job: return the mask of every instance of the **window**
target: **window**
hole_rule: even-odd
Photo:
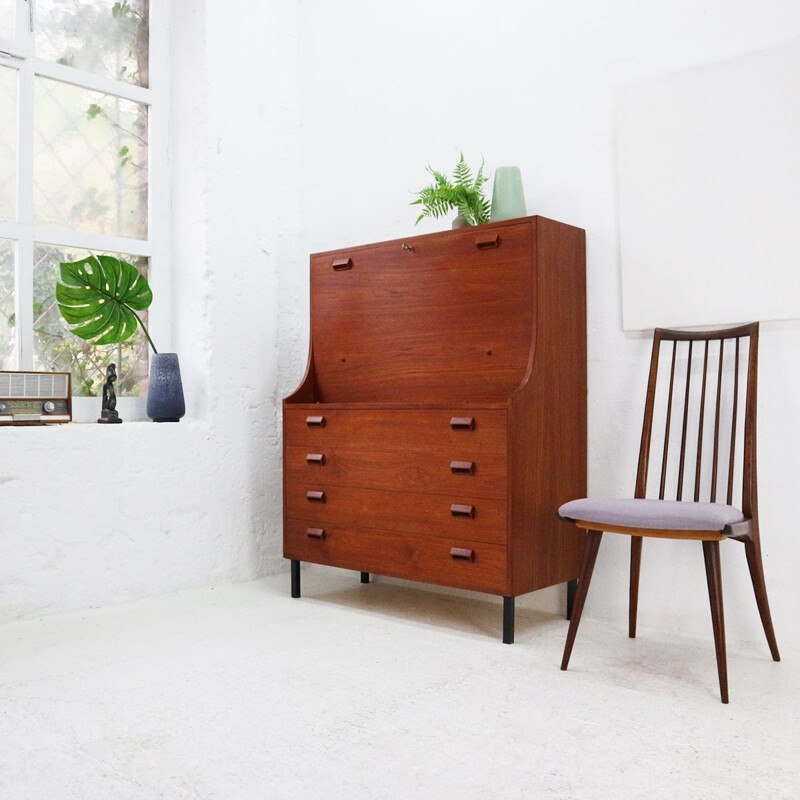
[[[154,290],[154,308],[148,326],[155,337],[169,335],[165,328],[170,299],[166,265],[169,200],[166,170],[166,40],[156,29],[167,30],[164,2],[155,4],[153,26],[148,0],[19,0],[0,0],[0,369],[71,370],[75,396],[99,395],[109,361],[117,362],[119,397],[142,395],[146,385],[148,361],[147,341],[138,333],[121,345],[96,347],[70,334],[58,311],[54,292],[59,261],[78,259],[89,252],[114,254],[134,264],[149,280]]]

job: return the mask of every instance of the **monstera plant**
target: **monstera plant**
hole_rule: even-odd
[[[140,325],[154,353],[158,352],[138,312],[146,310],[151,304],[153,296],[147,281],[133,265],[111,256],[93,254],[78,261],[60,263],[60,278],[56,286],[56,297],[61,315],[70,326],[73,334],[96,345],[118,344],[130,338]]]
[[[111,256],[93,254],[81,261],[60,263],[60,278],[56,286],[56,297],[61,315],[72,326],[71,333],[96,345],[118,344],[128,339],[141,327],[154,353],[150,361],[147,403],[147,415],[157,422],[178,422],[185,412],[185,405],[177,353],[158,353],[146,327],[138,313],[148,309],[153,298],[148,282],[133,265]]]

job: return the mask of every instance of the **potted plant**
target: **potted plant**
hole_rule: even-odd
[[[56,285],[56,298],[61,315],[71,327],[71,332],[80,338],[97,345],[116,344],[128,340],[140,326],[154,352],[150,360],[150,375],[146,413],[156,422],[179,421],[185,412],[178,356],[174,353],[159,354],[147,329],[138,313],[148,309],[154,297],[146,279],[134,266],[123,260],[111,256],[92,254],[76,262],[60,262],[60,278]]]
[[[452,225],[453,228],[486,223],[490,221],[490,201],[484,196],[483,187],[488,179],[488,175],[484,175],[482,163],[474,178],[461,152],[459,161],[454,169],[452,180],[442,173],[428,166],[427,170],[434,178],[434,183],[418,192],[418,198],[410,204],[423,206],[423,211],[416,220],[416,224],[426,217],[440,218],[453,209],[457,209],[458,213]]]

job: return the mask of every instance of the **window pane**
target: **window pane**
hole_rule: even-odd
[[[35,51],[37,56],[90,72],[148,87],[148,22],[149,0],[81,0],[77,2],[65,2],[61,0],[35,0]]]
[[[17,369],[14,341],[14,292],[15,288],[14,267],[14,242],[6,239],[0,239],[0,370]]]
[[[4,40],[8,41],[14,39],[15,19],[15,10],[16,0],[0,0],[0,40]]]
[[[17,115],[17,70],[0,66],[0,220],[11,220],[15,218],[16,198],[16,143],[17,127],[16,123]]]
[[[117,366],[118,379],[115,385],[117,396],[136,396],[145,394],[148,374],[148,343],[141,329],[123,344],[96,347],[70,333],[58,309],[55,297],[55,287],[59,263],[63,261],[74,261],[87,256],[90,251],[37,243],[34,248],[34,368],[40,370],[71,371],[73,394],[77,396],[101,396],[107,365],[113,361]],[[116,253],[108,253],[135,265],[143,275],[148,276],[148,258]],[[148,322],[147,312],[137,312],[146,326]]]
[[[34,174],[34,221],[89,232],[143,238],[147,235],[147,107],[141,104],[37,76],[35,86]]]

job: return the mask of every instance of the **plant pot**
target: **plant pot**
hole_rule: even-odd
[[[147,403],[147,415],[156,422],[179,422],[181,417],[185,414],[185,407],[178,356],[174,353],[151,354],[149,385]]]

